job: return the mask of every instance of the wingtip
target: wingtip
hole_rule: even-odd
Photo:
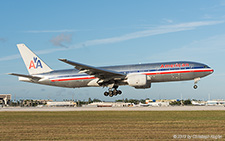
[[[57,59],[64,62],[65,62],[68,60],[66,59]]]

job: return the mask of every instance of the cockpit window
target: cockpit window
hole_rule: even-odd
[[[209,68],[206,64],[204,67],[205,68]]]

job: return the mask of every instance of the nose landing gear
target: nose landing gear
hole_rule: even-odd
[[[194,85],[193,88],[196,89],[199,87],[196,85]]]
[[[197,82],[201,80],[200,79],[199,77],[194,79],[194,84],[193,88],[196,89],[199,87],[195,84],[199,83]]]

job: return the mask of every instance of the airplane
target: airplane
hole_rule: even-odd
[[[122,90],[118,90],[118,87],[124,85],[128,85],[137,89],[144,89],[151,88],[151,83],[162,82],[179,81],[194,80],[194,89],[197,89],[197,83],[201,78],[211,74],[215,71],[207,65],[198,62],[182,61],[167,62],[157,63],[151,63],[143,64],[125,65],[98,67],[87,65],[65,59],[58,59],[61,61],[70,65],[74,67],[73,69],[59,70],[53,70],[45,63],[34,53],[24,44],[17,44],[17,46],[29,73],[29,75],[25,74],[9,73],[11,75],[18,76],[20,82],[21,81],[34,83],[62,87],[72,88],[91,87],[107,87],[109,90],[104,92],[104,95],[112,97],[117,95],[122,94]]]
[[[206,104],[200,101],[191,101],[191,104],[195,106],[205,106]]]

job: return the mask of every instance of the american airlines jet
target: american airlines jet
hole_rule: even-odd
[[[58,59],[61,61],[70,65],[74,67],[73,69],[61,70],[53,70],[45,63],[24,44],[18,44],[17,46],[23,59],[27,69],[30,75],[23,74],[11,73],[9,74],[12,75],[19,76],[19,80],[21,81],[34,83],[54,86],[71,88],[90,87],[109,87],[108,91],[104,92],[104,95],[112,97],[122,93],[122,91],[117,89],[120,85],[128,85],[133,87],[137,89],[143,89],[150,88],[152,83],[159,82],[181,81],[188,80],[194,80],[194,89],[197,89],[197,83],[201,78],[213,73],[214,70],[208,66],[204,64],[195,62],[183,61],[168,62],[156,63],[140,64],[130,65],[108,66],[104,67],[95,67],[75,62],[65,59]]]

